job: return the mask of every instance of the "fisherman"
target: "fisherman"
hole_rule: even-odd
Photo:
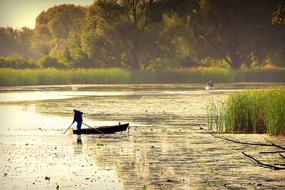
[[[82,117],[83,113],[80,111],[75,109],[73,110],[74,114],[74,118],[73,123],[76,122],[77,122],[77,126],[78,132],[81,130],[82,123],[83,121]]]
[[[75,122],[77,122],[77,126],[78,134],[77,143],[82,143],[81,140],[80,132],[83,120],[82,117],[83,113],[80,111],[75,109],[73,110],[74,114],[74,119],[72,123],[73,124]]]

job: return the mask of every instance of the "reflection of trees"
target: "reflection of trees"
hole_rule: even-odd
[[[192,151],[185,147],[185,143],[187,143],[180,133],[178,139],[176,135],[168,135],[160,130],[150,132],[144,132],[136,131],[135,136],[123,137],[118,139],[114,139],[107,137],[103,137],[100,139],[96,139],[95,144],[100,143],[104,144],[104,146],[97,149],[93,157],[96,161],[97,165],[103,169],[115,168],[117,171],[119,176],[122,180],[125,189],[141,189],[145,186],[151,189],[166,189],[181,188],[188,181],[190,170],[190,162],[189,155]]]

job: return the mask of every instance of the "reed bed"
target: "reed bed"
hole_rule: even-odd
[[[116,68],[112,68],[110,69],[72,69],[68,70],[52,69],[25,69],[21,70],[17,69],[0,69],[0,85],[5,86],[36,85],[44,85],[67,84],[108,84],[125,83],[129,83],[129,72],[122,69]]]
[[[216,130],[220,132],[235,133],[266,133],[272,135],[276,135],[285,134],[285,88],[281,89],[275,89],[253,90],[246,91],[240,92],[233,94],[224,102],[212,103],[208,108],[208,128],[211,130]]]
[[[203,67],[199,68],[165,70],[157,71],[135,71],[118,68],[108,68],[78,69],[64,69],[66,70],[48,68],[46,69],[22,69],[0,68],[0,86],[11,85],[37,85],[60,84],[117,84],[140,83],[205,83],[209,80],[216,82],[285,82],[285,68],[262,69],[240,70],[235,70],[223,68],[208,68]]]

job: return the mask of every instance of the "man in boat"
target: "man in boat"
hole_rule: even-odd
[[[83,113],[80,111],[75,109],[73,110],[74,114],[74,119],[72,123],[73,124],[75,122],[77,122],[77,125],[78,135],[79,133],[77,141],[79,143],[81,143],[81,139],[80,132],[83,120],[82,117]]]

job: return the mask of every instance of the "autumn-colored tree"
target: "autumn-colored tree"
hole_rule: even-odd
[[[55,6],[50,8],[46,11],[41,12],[39,16],[36,18],[35,33],[35,42],[34,46],[39,48],[43,53],[49,53],[53,56],[56,56],[60,54],[64,51],[66,45],[65,41],[70,33],[73,29],[74,24],[79,22],[83,20],[86,14],[86,8],[80,6],[76,6],[71,4],[62,4],[64,5]]]

